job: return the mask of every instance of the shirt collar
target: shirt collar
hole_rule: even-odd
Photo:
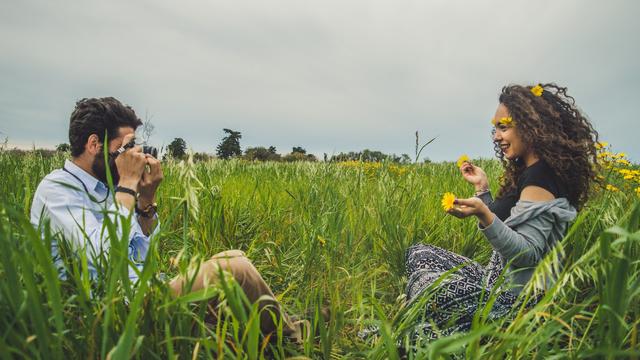
[[[89,189],[93,191],[96,195],[100,195],[105,196],[107,189],[108,189],[106,185],[90,174],[78,166],[70,160],[67,159],[64,166],[66,170],[79,178],[85,185]]]

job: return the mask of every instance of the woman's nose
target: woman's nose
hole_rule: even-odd
[[[499,141],[501,140],[501,136],[499,132],[500,131],[495,131],[495,133],[493,135],[493,140],[495,141]]]

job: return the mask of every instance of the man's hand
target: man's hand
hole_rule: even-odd
[[[143,172],[142,177],[138,185],[139,197],[138,201],[139,203],[139,207],[144,209],[146,206],[155,202],[155,196],[157,189],[163,178],[163,174],[160,161],[147,153],[145,156],[146,159],[147,169]]]
[[[120,178],[118,185],[129,188],[135,191],[138,191],[138,183],[140,182],[146,163],[146,159],[142,151],[141,147],[137,146],[123,152],[116,157],[115,162]],[[124,137],[123,144],[126,144],[134,138],[134,134],[130,134]]]
[[[477,216],[482,227],[486,227],[492,223],[495,215],[490,210],[480,199],[476,197],[465,199],[456,199],[454,202],[454,207],[447,211],[450,214],[459,218],[465,218],[473,215]]]
[[[471,162],[465,162],[460,168],[463,178],[468,182],[474,185],[476,191],[484,190],[488,189],[488,181],[487,176],[483,169],[470,163]]]

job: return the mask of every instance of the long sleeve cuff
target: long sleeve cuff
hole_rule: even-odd
[[[481,194],[475,196],[482,200],[484,204],[488,206],[489,205],[493,203],[493,198],[491,193],[488,189],[487,191],[481,193]]]

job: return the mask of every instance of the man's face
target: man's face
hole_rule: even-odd
[[[118,136],[108,142],[108,148],[109,154],[107,154],[107,158],[109,163],[109,167],[113,182],[114,185],[117,185],[119,181],[119,175],[118,170],[115,164],[115,157],[110,154],[114,152],[123,145],[123,140],[126,135],[134,133],[136,131],[131,127],[122,127],[118,129]],[[95,155],[92,165],[92,169],[97,178],[103,183],[107,184],[107,174],[104,154],[100,152]]]

